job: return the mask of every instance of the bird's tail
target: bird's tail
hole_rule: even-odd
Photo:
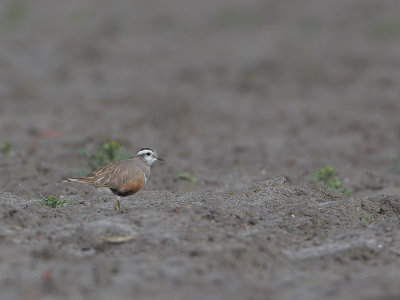
[[[62,181],[65,182],[79,182],[89,184],[94,184],[94,182],[92,178],[82,177],[78,178],[69,178],[65,180]]]

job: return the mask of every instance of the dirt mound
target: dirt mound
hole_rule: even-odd
[[[23,205],[18,207],[16,204],[9,204],[17,201],[12,201],[17,197],[9,193],[2,193],[0,196],[0,222],[1,226],[5,226],[21,228],[31,227],[32,226],[37,225],[38,221],[38,217],[33,215],[23,208],[22,207],[27,208]],[[18,202],[23,203],[23,202],[27,203],[27,201],[21,200]]]

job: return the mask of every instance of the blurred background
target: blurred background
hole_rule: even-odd
[[[238,190],[253,182],[284,175],[293,183],[307,183],[316,169],[328,164],[335,166],[346,184],[354,191],[399,186],[400,88],[400,2],[396,0],[331,0],[235,1],[231,0],[205,1],[162,0],[142,1],[119,0],[115,1],[87,0],[56,1],[44,0],[2,0],[0,4],[0,138],[3,153],[16,155],[2,155],[1,189],[21,195],[36,195],[43,189],[51,189],[55,181],[87,171],[87,158],[78,153],[83,149],[92,149],[109,141],[119,142],[132,155],[141,147],[153,147],[167,159],[166,164],[155,167],[148,189],[187,190]],[[196,178],[196,183],[176,181],[175,173],[187,172]]]
[[[131,299],[133,294],[138,299],[350,299],[399,299],[400,207],[400,0],[395,0],[71,0],[0,0],[0,299]],[[61,182],[64,178],[84,175],[110,160],[132,156],[142,147],[153,147],[167,162],[153,164],[151,179],[140,193],[121,199],[122,212],[113,210],[113,196],[99,193],[91,186]]]

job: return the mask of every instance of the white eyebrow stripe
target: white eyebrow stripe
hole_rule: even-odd
[[[153,151],[152,151],[148,149],[144,149],[146,150],[142,150],[137,153],[136,156],[140,155],[145,154],[148,152],[151,152],[149,153],[154,154]]]

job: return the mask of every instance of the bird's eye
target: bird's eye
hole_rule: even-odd
[[[146,155],[149,156],[152,154],[149,152],[147,152]]]

